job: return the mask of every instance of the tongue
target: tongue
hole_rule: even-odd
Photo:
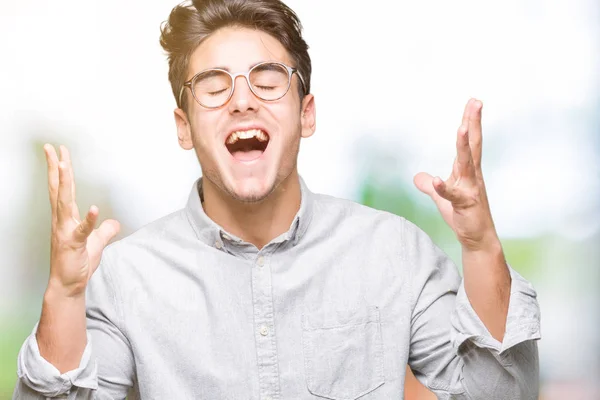
[[[241,151],[234,151],[232,154],[235,159],[239,161],[252,161],[260,157],[263,153],[263,151],[259,150],[255,150],[243,151],[239,150]]]

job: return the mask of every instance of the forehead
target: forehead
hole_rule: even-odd
[[[209,68],[224,67],[233,72],[242,72],[247,70],[252,66],[263,61],[278,61],[291,65],[289,54],[280,42],[274,37],[263,31],[245,28],[233,27],[227,27],[218,30],[205,39],[192,54],[188,71],[188,79],[198,72]]]

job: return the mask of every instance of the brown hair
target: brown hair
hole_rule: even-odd
[[[301,35],[302,27],[298,15],[280,0],[192,0],[191,4],[186,1],[173,8],[168,19],[161,26],[160,44],[167,53],[169,65],[169,79],[178,107],[185,109],[188,96],[183,97],[180,105],[178,97],[186,77],[191,54],[209,35],[221,28],[228,26],[237,26],[260,30],[271,35],[280,41],[295,63],[292,67],[297,68],[304,80],[306,93],[310,92],[311,62],[308,52],[308,46]],[[301,99],[305,93],[299,84],[300,95]]]

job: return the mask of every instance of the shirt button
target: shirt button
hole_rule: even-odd
[[[260,334],[264,336],[266,336],[269,332],[268,327],[264,325],[260,328]]]
[[[223,234],[223,239],[230,241],[231,239],[231,237],[225,234]]]
[[[222,245],[220,241],[216,241],[215,243],[215,247],[218,249],[221,249],[222,247]]]
[[[264,266],[264,258],[263,256],[259,256],[257,260],[257,265],[260,267]]]
[[[272,400],[272,397],[268,396],[263,399],[265,400]]]

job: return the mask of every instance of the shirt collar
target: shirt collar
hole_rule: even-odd
[[[222,239],[227,238],[232,241],[237,242],[242,242],[242,240],[234,235],[226,231],[220,226],[206,215],[202,206],[203,197],[202,186],[202,178],[198,178],[193,185],[185,209],[189,220],[195,233],[199,240],[211,246],[222,246]],[[302,177],[299,177],[301,192],[301,203],[300,208],[293,220],[289,230],[273,241],[283,241],[292,240],[295,246],[306,232],[311,220],[313,211],[314,195],[307,187]]]

